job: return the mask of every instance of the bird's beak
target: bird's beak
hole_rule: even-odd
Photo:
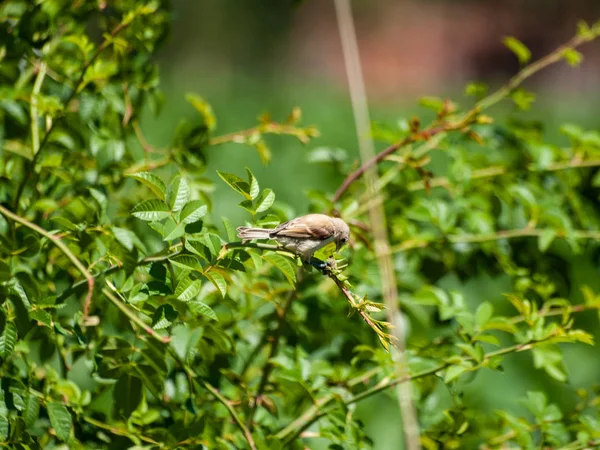
[[[342,248],[344,244],[340,241],[336,242],[336,252],[339,252],[341,248]]]

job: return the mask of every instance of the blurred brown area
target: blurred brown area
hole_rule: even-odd
[[[445,87],[457,87],[469,80],[505,80],[519,68],[516,57],[501,43],[505,36],[514,36],[531,49],[534,58],[539,58],[573,36],[580,19],[592,23],[600,18],[600,0],[438,0],[434,1],[356,0],[353,4],[363,66],[369,94],[373,98],[394,100],[436,92]],[[291,1],[271,0],[229,0],[198,2],[174,1],[175,11],[173,37],[163,57],[171,61],[174,67],[187,69],[210,68],[211,75],[222,80],[235,76],[262,77],[267,83],[274,76],[345,85],[345,76],[333,1],[306,0],[294,7]],[[567,92],[598,91],[600,80],[600,44],[592,43],[583,49],[586,58],[580,70],[570,70],[564,63],[532,80]]]

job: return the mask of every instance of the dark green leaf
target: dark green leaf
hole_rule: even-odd
[[[117,382],[114,387],[113,398],[116,413],[123,417],[128,418],[138,407],[142,399],[142,393],[143,385],[141,380],[136,376],[125,374],[117,380]]]
[[[73,427],[72,416],[64,404],[52,401],[47,404],[47,409],[50,422],[55,431],[58,438],[63,441],[68,441]]]

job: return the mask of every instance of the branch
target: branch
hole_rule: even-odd
[[[563,59],[566,50],[576,48],[595,39],[596,35],[576,35],[572,39],[549,54],[525,67],[509,80],[507,84],[485,98],[476,103],[473,108],[460,116],[457,122],[452,125],[445,124],[440,126],[435,123],[420,131],[415,132],[387,148],[365,163],[357,170],[349,174],[334,195],[332,202],[337,203],[350,185],[357,180],[370,168],[401,148],[418,141],[427,140],[436,135],[451,131],[460,130],[476,121],[477,115],[482,111],[496,104],[506,97],[516,88],[529,78],[541,70]]]
[[[284,444],[289,444],[297,438],[305,430],[318,420],[338,408],[340,403],[347,406],[358,402],[397,385],[400,384],[433,375],[453,365],[452,363],[446,362],[434,367],[414,374],[396,378],[392,378],[386,377],[374,386],[346,400],[339,402],[339,396],[329,394],[319,399],[298,418],[281,430],[275,436],[277,439],[282,440]],[[485,354],[483,359],[484,363],[492,358],[518,352],[529,350],[554,338],[555,337],[551,336],[542,340],[518,344]],[[336,399],[338,400],[338,404],[328,408],[324,408]],[[468,356],[463,359],[466,361],[474,361],[474,359]]]
[[[110,45],[111,41],[115,37],[129,25],[132,21],[127,22],[122,22],[113,29],[110,34],[97,49],[90,59],[86,62],[82,68],[81,73],[64,105],[64,109],[65,113],[52,122],[41,142],[38,149],[34,149],[33,157],[26,170],[26,174],[19,185],[13,204],[13,209],[17,212],[19,209],[20,199],[23,193],[25,187],[31,176],[37,177],[35,170],[36,164],[42,151],[48,142],[50,136],[55,129],[57,124],[66,117],[66,112],[68,108],[83,84],[86,73],[89,68],[106,48]]]
[[[526,227],[525,228],[510,230],[501,230],[493,233],[479,234],[470,234],[450,235],[431,240],[420,239],[418,238],[408,240],[392,248],[393,253],[403,252],[411,249],[427,247],[434,243],[443,243],[445,240],[453,243],[479,243],[505,239],[510,239],[522,237],[538,237],[543,235],[549,229],[542,229]],[[564,239],[571,237],[578,239],[583,239],[600,240],[600,231],[590,230],[554,230],[556,234],[555,238]]]
[[[156,331],[141,320],[135,313],[125,306],[125,304],[114,296],[112,292],[107,288],[103,288],[102,293],[119,309],[133,322],[142,329],[149,335],[153,338],[160,342],[164,344],[169,343],[171,339],[169,336],[162,336],[156,332]],[[108,283],[106,284],[112,288],[115,288]]]
[[[88,289],[83,308],[83,314],[84,318],[88,318],[89,309],[91,305],[92,298],[95,282],[94,277],[92,276],[84,265],[60,239],[39,226],[12,212],[0,205],[0,213],[6,217],[28,228],[45,237],[57,247],[72,263],[85,278],[85,283],[87,283]]]
[[[277,327],[271,338],[271,345],[265,366],[262,371],[262,375],[247,419],[248,428],[252,428],[253,424],[253,419],[257,409],[261,398],[268,383],[269,379],[274,367],[272,360],[277,354],[279,347],[280,340],[283,330],[285,322],[285,318],[297,294],[297,290],[290,290],[284,302],[282,310],[277,313],[278,318]]]

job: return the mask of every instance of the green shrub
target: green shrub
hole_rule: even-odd
[[[358,402],[411,380],[424,448],[586,448],[600,445],[598,398],[592,390],[579,389],[577,404],[567,410],[549,402],[551,392],[531,391],[524,400],[529,415],[521,417],[505,410],[490,416],[468,396],[468,382],[485,370],[501,371],[514,353],[526,353],[540,375],[564,383],[568,378],[561,343],[593,344],[594,321],[575,322],[575,314],[600,310],[600,298],[568,269],[574,254],[592,261],[600,238],[598,204],[600,134],[569,123],[560,128],[569,146],[556,145],[546,139],[544,125],[517,114],[505,120],[489,109],[501,100],[513,101],[517,109],[529,109],[535,97],[520,86],[524,80],[553,63],[579,64],[581,57],[576,48],[600,35],[600,25],[582,25],[573,40],[550,55],[529,65],[530,52],[513,38],[505,42],[525,67],[504,87],[488,95],[484,85],[470,83],[465,92],[477,99],[465,110],[446,99],[423,98],[421,104],[435,113],[429,126],[416,119],[374,125],[374,136],[391,144],[375,160],[381,173],[373,199],[341,149],[315,149],[309,158],[316,164],[332,164],[347,180],[336,193],[311,192],[312,211],[338,213],[352,225],[352,248],[324,275],[270,244],[238,243],[231,220],[211,216],[212,186],[205,176],[207,149],[229,142],[253,146],[264,163],[271,159],[267,134],[284,134],[308,143],[317,130],[301,126],[298,108],[282,123],[265,116],[251,129],[221,136],[211,107],[197,94],[186,97],[199,115],[175,129],[167,149],[155,149],[144,139],[139,115],[147,108],[158,114],[162,103],[153,55],[170,28],[168,4],[157,1],[80,2],[7,0],[0,7],[0,323],[0,441],[5,448],[134,448],[302,448],[317,436],[333,449],[366,448],[380,436],[370,435],[356,415]],[[406,346],[407,375],[400,376],[388,350],[390,336],[384,316],[373,241],[366,215],[369,202],[383,201],[404,322],[409,325]],[[223,166],[219,177],[238,194],[249,223],[270,227],[288,219],[284,203],[274,203],[276,191],[262,186],[252,173],[232,174]],[[485,299],[468,295],[462,287],[483,273],[490,279]],[[583,304],[568,301],[582,291]]]

